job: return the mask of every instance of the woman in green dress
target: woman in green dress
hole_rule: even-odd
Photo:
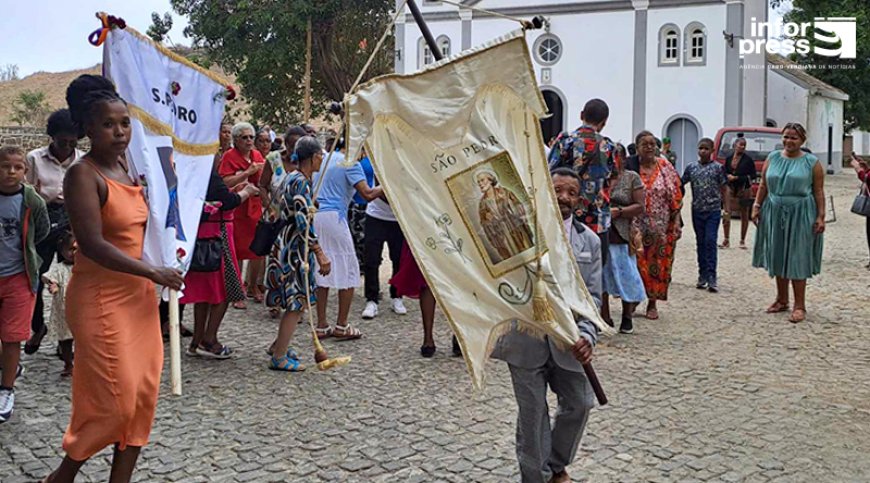
[[[758,226],[754,249],[753,266],[766,269],[771,277],[776,277],[777,294],[775,302],[767,309],[768,313],[784,312],[789,309],[789,281],[793,287],[795,304],[789,320],[794,323],[802,322],[806,317],[805,292],[807,279],[820,273],[825,223],[824,171],[822,165],[814,155],[802,151],[801,147],[807,139],[805,128],[797,123],[788,123],[782,131],[784,149],[771,152],[764,164],[761,181],[752,210],[752,219]]]

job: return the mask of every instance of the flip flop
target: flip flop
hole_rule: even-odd
[[[645,315],[645,317],[649,320],[657,320],[659,319],[659,315],[657,309],[648,309]]]
[[[775,301],[773,304],[766,309],[766,313],[771,314],[783,312],[788,311],[789,307],[788,303],[783,303],[779,301]]]
[[[806,310],[802,309],[794,309],[788,320],[792,323],[796,324],[805,321],[806,317]]]

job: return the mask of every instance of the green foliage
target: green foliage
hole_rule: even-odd
[[[870,3],[866,0],[792,0],[794,9],[785,14],[785,22],[812,22],[815,17],[855,17],[857,21],[857,58],[853,60],[823,57],[811,53],[805,56],[793,55],[790,60],[802,64],[812,64],[820,67],[807,72],[823,81],[846,92],[851,98],[845,104],[844,121],[846,130],[857,128],[863,130],[870,130]],[[854,65],[854,69],[830,68],[835,65]],[[773,5],[778,6],[782,4],[782,0],[774,0]],[[810,39],[812,45],[815,39]]]
[[[190,24],[185,30],[185,35],[193,38],[195,46],[203,48],[210,59],[231,73],[235,74],[255,121],[280,126],[301,122],[304,94],[306,27],[310,18],[313,28],[312,69],[313,115],[321,114],[328,100],[341,100],[361,70],[390,19],[390,10],[395,7],[392,0],[235,0],[170,0],[176,12],[189,18]],[[386,42],[380,54],[369,69],[366,79],[392,71],[393,44],[391,40]],[[365,39],[364,48],[359,44]]]
[[[152,18],[152,25],[147,29],[146,34],[153,40],[158,43],[162,42],[172,28],[173,20],[170,13],[164,13],[162,19],[157,12],[152,12],[151,16]]]
[[[50,108],[45,99],[45,93],[37,91],[31,91],[27,90],[20,93],[12,103],[13,111],[12,120],[20,126],[28,125],[29,126],[40,127],[44,125],[50,112]]]

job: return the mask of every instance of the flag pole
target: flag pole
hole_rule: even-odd
[[[180,339],[180,328],[179,313],[178,292],[175,290],[169,290],[169,328],[170,340],[169,339],[170,350],[171,390],[173,395],[182,396],[181,366]]]

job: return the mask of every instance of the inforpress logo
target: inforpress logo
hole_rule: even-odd
[[[750,26],[750,38],[741,39],[739,50],[741,57],[750,54],[760,54],[764,53],[789,55],[791,54],[808,55],[811,51],[817,55],[845,60],[857,58],[857,37],[856,18],[815,18],[813,22],[782,22],[778,23],[758,22],[753,16]]]

